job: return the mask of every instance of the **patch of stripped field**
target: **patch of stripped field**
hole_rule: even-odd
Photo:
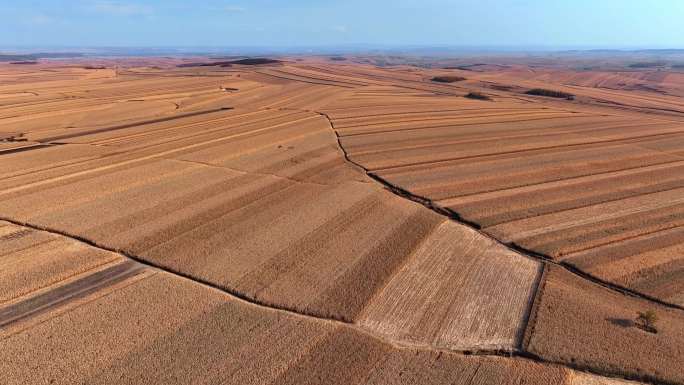
[[[2,92],[0,92],[0,107],[4,107],[24,103],[28,103],[36,101],[36,99],[39,99],[37,94],[30,92],[26,92],[9,90],[5,90]]]
[[[374,291],[440,218],[427,213],[421,213],[420,207],[415,207],[370,189],[364,182],[327,187],[319,187],[305,184],[283,189],[253,203],[244,209],[238,209],[213,221],[205,221],[201,215],[167,228],[163,234],[170,238],[139,240],[138,253],[148,259],[232,289],[261,302],[292,308],[303,312],[348,320],[353,319]],[[274,218],[266,228],[262,224],[267,218]],[[219,233],[214,232],[216,227],[224,229]],[[194,223],[197,219],[207,224]],[[195,239],[204,239],[198,245]],[[241,226],[230,226],[238,222]]]
[[[494,155],[468,160],[459,160],[442,162],[431,167],[417,166],[408,166],[377,172],[380,176],[394,184],[401,186],[418,195],[427,196],[449,207],[464,207],[463,214],[468,215],[467,205],[460,202],[475,202],[474,195],[491,196],[502,190],[518,188],[567,179],[583,177],[597,173],[606,173],[631,168],[680,162],[682,158],[625,144],[591,144],[582,146],[576,146],[564,150],[548,149],[525,151],[521,153]]]
[[[0,263],[3,273],[3,279],[0,283],[0,304],[5,304],[27,294],[50,286],[59,282],[105,265],[122,260],[118,255],[86,247],[81,243],[24,227],[5,222],[0,222],[0,243],[1,247],[0,258]]]
[[[68,81],[72,83],[82,82],[87,79],[88,71],[81,68],[69,68],[64,66],[44,65],[39,64],[30,68],[22,66],[9,65],[5,63],[0,63],[0,78],[4,87],[17,91],[14,92],[27,92],[26,86],[29,85],[33,88],[43,89],[61,81]]]
[[[681,326],[684,321],[684,315],[680,310],[668,309],[641,299],[625,296],[583,279],[553,265],[547,273],[543,291],[528,330],[526,350],[552,362],[567,363],[574,367],[662,383],[681,383],[684,379],[681,369],[684,355],[684,330]],[[654,310],[659,318],[657,324],[658,334],[646,332],[633,325],[638,311]]]
[[[288,112],[285,119],[304,120],[294,125],[258,114],[241,115],[238,126],[230,125],[230,117],[224,118],[216,134],[210,134],[207,146],[195,137],[186,151],[177,141],[171,151],[161,147],[144,150],[144,160],[137,162],[133,151],[121,158],[107,157],[96,160],[99,169],[88,162],[78,169],[59,169],[72,174],[53,175],[53,181],[41,178],[35,187],[21,185],[10,188],[1,207],[5,214],[30,222],[80,235],[117,249],[121,249],[169,269],[203,280],[261,302],[321,316],[353,321],[375,293],[444,219],[418,205],[394,196],[369,183],[345,163],[327,122],[319,116]],[[101,140],[105,134],[110,145],[129,146],[127,142],[113,142],[114,137],[135,135],[139,145],[154,138],[142,135],[139,126],[109,132],[87,135],[79,138]],[[234,126],[247,136],[220,141]],[[157,149],[173,152],[161,157],[154,156]],[[38,152],[26,157],[42,163]],[[520,297],[527,301],[530,293],[524,289]],[[520,277],[531,285],[535,277]],[[460,346],[469,346],[472,341],[462,341]],[[152,126],[165,127],[166,121]],[[276,117],[285,113],[268,112]],[[256,119],[253,126],[246,118]]]
[[[589,374],[587,373],[574,371],[569,373],[565,383],[569,385],[634,385],[639,383],[637,382],[620,379],[603,377]]]
[[[610,106],[614,108],[627,109],[638,111],[657,112],[676,116],[684,112],[684,104],[681,100],[681,89],[681,81],[676,80],[674,86],[661,83],[656,80],[644,80],[641,87],[627,85],[611,89],[610,85],[603,87],[590,84],[584,84],[580,81],[577,85],[572,85],[572,81],[563,80],[563,76],[550,76],[547,71],[533,74],[525,68],[519,68],[511,71],[497,71],[486,73],[473,74],[472,77],[478,80],[492,82],[500,84],[513,84],[524,89],[541,88],[549,88],[570,93],[583,98],[589,98],[593,100],[592,104],[599,106]],[[682,76],[671,72],[670,75]]]
[[[68,141],[73,144],[91,144],[101,146],[124,148],[131,152],[144,148],[172,144],[176,144],[178,148],[183,148],[184,144],[194,143],[201,146],[204,140],[219,139],[229,137],[249,137],[250,132],[266,127],[290,125],[306,120],[312,120],[310,115],[296,111],[271,111],[267,110],[253,111],[241,111],[216,109],[163,118],[141,121],[134,124],[114,125],[99,129],[53,137],[49,140],[61,140]]]
[[[684,96],[684,75],[680,72],[672,72],[656,70],[642,71],[609,72],[595,71],[586,71],[576,72],[575,71],[543,71],[537,74],[531,74],[533,78],[545,77],[556,83],[562,83],[570,85],[593,88],[655,93],[656,94],[666,94],[676,96]]]
[[[25,329],[45,320],[68,311],[89,298],[105,295],[120,285],[151,273],[148,269],[115,253],[95,248],[73,239],[3,221],[0,225],[0,311],[0,337]]]
[[[355,79],[351,79],[338,76],[331,76],[324,74],[318,73],[287,66],[288,67],[263,69],[257,71],[258,73],[282,79],[297,81],[304,83],[312,84],[327,85],[344,88],[353,88],[367,85],[367,83],[359,81]]]
[[[217,291],[165,273],[155,273],[120,283],[105,295],[94,293],[62,312],[54,310],[40,322],[22,321],[22,325],[2,330],[0,369],[6,384],[47,383],[150,383],[179,384],[194,383],[309,384],[332,383],[359,384],[392,384],[407,383],[455,384],[486,383],[515,384],[522,380],[532,384],[561,383],[573,373],[559,367],[541,365],[527,360],[468,356],[399,349],[345,325],[307,318],[245,303]]]
[[[372,133],[376,125],[383,125],[383,130],[392,131],[387,128],[408,123],[434,122],[439,125],[443,121],[450,122],[456,120],[454,123],[465,123],[462,125],[467,125],[472,120],[489,117],[515,117],[520,115],[531,114],[530,119],[534,116],[544,116],[545,112],[553,113],[553,111],[548,111],[541,109],[535,109],[529,108],[521,110],[517,110],[504,108],[477,108],[477,106],[467,104],[459,108],[455,108],[443,110],[421,111],[401,111],[401,109],[393,108],[378,109],[377,115],[340,119],[335,127],[341,131],[346,131],[351,128],[358,128],[358,132],[346,133],[349,135],[356,133]],[[388,113],[382,114],[383,109]],[[406,127],[409,128],[421,128],[419,127]]]
[[[584,251],[565,255],[564,261],[604,280],[609,281],[656,298],[660,298],[670,303],[684,306],[684,279],[682,275],[684,268],[684,261],[681,255],[684,248],[684,235],[680,226],[669,229],[635,237],[621,242],[611,243]]]
[[[513,227],[513,221],[530,224],[537,220],[533,216],[544,216],[539,221],[545,220],[546,215],[558,218],[564,216],[569,216],[569,212],[578,213],[589,213],[591,206],[619,205],[626,206],[618,200],[630,202],[647,201],[653,202],[653,197],[663,196],[682,187],[677,171],[682,167],[681,161],[672,163],[589,176],[573,178],[541,184],[484,193],[477,195],[449,199],[439,202],[446,206],[461,210],[464,216],[481,222],[486,226],[495,226],[491,229],[509,229]],[[548,201],[529,202],[529,197],[540,193],[548,197]],[[524,238],[526,234],[524,229],[517,238]],[[592,222],[592,218],[574,218],[580,221],[584,219]],[[668,206],[670,202],[660,202],[660,206]],[[479,207],[487,207],[481,212],[477,211]],[[562,211],[569,211],[565,215]]]
[[[303,65],[297,66],[298,71],[304,71],[315,76],[321,77],[334,76],[338,78],[365,82],[367,85],[388,86],[401,91],[420,91],[428,92],[432,95],[436,94],[443,95],[457,95],[463,93],[467,89],[459,84],[441,84],[429,81],[433,74],[424,70],[415,74],[415,68],[407,67],[392,69],[388,68],[384,69],[379,69],[372,66],[364,66],[356,64],[351,66],[339,65],[335,66]]]
[[[90,129],[98,127],[98,121],[105,121],[111,123],[122,123],[137,119],[168,114],[176,109],[175,103],[167,101],[125,101],[110,103],[100,103],[91,106],[75,105],[69,102],[63,103],[60,110],[54,112],[32,113],[14,118],[3,119],[0,125],[0,130],[20,126],[24,132],[36,133],[35,138],[40,140],[41,136],[54,135],[66,132],[77,132],[84,129]]]
[[[388,192],[344,159],[346,155],[401,187],[421,190],[428,198],[457,199],[562,181],[564,174],[593,179],[591,164],[600,164],[604,173],[619,173],[630,167],[662,170],[677,166],[676,123],[647,120],[632,122],[624,117],[496,97],[494,102],[480,102],[452,96],[465,94],[459,87],[424,84],[425,74],[352,65],[327,70],[305,64],[289,65],[219,70],[123,70],[111,76],[74,71],[67,75],[27,77],[0,87],[0,95],[37,90],[36,94],[8,96],[0,109],[0,117],[16,120],[1,132],[22,132],[34,146],[18,152],[0,153],[0,217],[71,235],[111,250],[119,250],[157,268],[147,267],[119,255],[66,238],[0,222],[0,234],[13,234],[6,245],[23,245],[22,239],[38,239],[25,248],[0,256],[0,282],[7,284],[11,299],[0,303],[0,370],[11,383],[217,383],[310,384],[328,383],[375,384],[570,383],[590,378],[565,368],[516,358],[467,356],[447,350],[519,350],[541,265],[417,204]],[[513,179],[504,177],[527,155],[532,156]],[[611,143],[608,162],[600,156],[602,141]],[[533,169],[537,161],[556,171],[545,173]],[[480,171],[489,182],[466,181]],[[605,368],[589,359],[591,370]],[[19,277],[35,276],[28,286]],[[661,256],[662,268],[673,260]]]
[[[76,257],[81,252],[115,256],[113,261],[0,304],[0,369],[5,384],[47,383],[148,383],[179,384],[194,383],[309,384],[332,383],[359,384],[397,384],[410,383],[455,384],[489,383],[516,384],[522,381],[532,384],[562,383],[571,379],[580,385],[575,379],[593,377],[562,368],[514,358],[468,356],[402,348],[345,324],[307,317],[250,304],[190,280],[144,267],[117,254],[108,252],[59,235],[0,222],[0,229],[5,234],[0,242],[9,249],[31,250],[36,260],[48,258],[50,253],[40,248],[47,242],[78,245],[78,250],[53,246],[75,257],[71,264],[84,263]],[[48,267],[34,265],[25,269],[33,273],[51,271]],[[3,282],[12,275],[4,268],[0,273]]]
[[[224,98],[229,95],[220,89],[220,81],[211,79],[197,80],[179,78],[139,79],[122,78],[115,81],[103,79],[78,82],[61,82],[41,90],[41,95],[31,102],[3,106],[0,115],[4,118],[0,124],[0,128],[21,126],[22,132],[31,133],[33,138],[39,139],[97,128],[108,125],[119,124],[168,115],[176,111],[184,101],[198,95],[211,95],[215,98]],[[0,92],[8,88],[13,86],[0,86]],[[186,112],[193,109],[186,107]]]
[[[526,114],[498,124],[503,128],[510,128],[504,133],[495,129],[496,135],[472,135],[478,128],[480,133],[488,127],[476,126],[461,127],[458,118],[453,121],[438,122],[432,127],[432,122],[416,123],[411,122],[407,124],[407,130],[430,128],[422,133],[406,132],[402,129],[389,125],[383,127],[389,131],[383,133],[388,139],[380,144],[372,143],[377,136],[360,135],[342,139],[342,145],[349,148],[349,154],[351,158],[373,170],[381,171],[398,167],[414,165],[423,165],[427,168],[436,163],[503,154],[512,154],[545,149],[572,148],[579,146],[599,143],[612,144],[617,141],[637,136],[678,132],[682,126],[674,123],[664,125],[633,127],[640,130],[631,135],[625,125],[607,128],[602,132],[589,133],[582,129],[562,131],[554,134],[552,129],[540,136],[539,129],[525,131],[524,126],[528,120],[538,120],[531,114]],[[546,125],[563,124],[562,118],[576,118],[572,115],[543,112]],[[521,126],[521,131],[510,132],[511,125]],[[481,117],[481,122],[491,121],[492,117]],[[422,135],[422,139],[410,140]],[[366,145],[365,139],[371,143]],[[462,132],[463,138],[458,134]]]
[[[229,167],[259,174],[273,174],[301,181],[323,184],[331,184],[336,182],[349,181],[369,182],[358,170],[350,168],[343,158],[335,141],[334,134],[329,129],[311,130],[286,137],[268,138],[264,141],[251,139],[250,146],[242,151],[231,151],[235,146],[225,146],[200,153],[191,154],[183,158],[192,161],[208,162],[212,164]]]
[[[404,278],[393,276],[410,259],[437,258],[424,246],[432,242],[465,238],[451,249],[449,260],[455,267],[471,258],[483,258],[472,245],[487,241],[474,241],[460,233],[457,224],[444,224],[444,218],[418,205],[386,192],[346,162],[327,119],[315,113],[293,109],[275,109],[268,107],[282,98],[283,87],[291,99],[285,103],[301,103],[296,95],[306,95],[312,90],[331,91],[314,84],[305,89],[292,87],[291,82],[265,85],[260,94],[249,91],[257,108],[214,111],[206,114],[186,116],[179,112],[175,118],[156,121],[137,119],[137,124],[119,125],[69,134],[69,144],[12,157],[18,166],[2,184],[0,211],[3,215],[83,237],[114,249],[122,250],[164,268],[206,282],[257,302],[319,316],[354,321],[391,278],[394,285],[401,285]],[[474,308],[474,300],[485,301],[480,312],[497,321],[475,337],[444,330],[450,345],[466,348],[490,344],[513,350],[535,279],[535,266],[522,261],[529,274],[517,276],[519,291],[491,283],[491,291],[475,297],[454,297],[448,301]],[[511,313],[490,303],[488,297],[499,299],[504,294],[510,295]],[[415,306],[435,306],[441,294],[415,299]],[[496,329],[497,341],[480,342]],[[463,313],[455,307],[444,309],[451,316]],[[505,251],[488,249],[487,255]],[[349,96],[343,89],[339,97]]]
[[[393,185],[446,207],[499,239],[551,257],[560,259],[598,277],[674,304],[681,304],[683,293],[681,258],[671,254],[683,240],[669,235],[663,246],[646,240],[664,239],[659,232],[672,231],[682,225],[680,205],[676,195],[684,186],[681,172],[684,150],[684,124],[652,115],[637,115],[574,104],[561,108],[558,103],[548,105],[506,100],[489,102],[453,100],[449,109],[441,109],[441,101],[429,109],[430,100],[418,96],[386,95],[373,97],[377,103],[385,99],[385,105],[369,109],[363,107],[370,98],[363,96],[349,96],[325,108],[350,159]],[[622,243],[639,242],[651,245],[641,253],[625,253]],[[387,100],[402,100],[400,105],[391,105]],[[414,99],[414,105],[404,104],[405,99]],[[609,259],[604,251],[614,249]]]
[[[503,350],[515,349],[519,346],[531,297],[535,289],[541,265],[537,262],[517,254],[470,229],[450,221],[445,221],[430,234],[404,265],[368,305],[359,320],[361,326],[391,339],[418,346],[433,346],[445,349],[480,349]]]

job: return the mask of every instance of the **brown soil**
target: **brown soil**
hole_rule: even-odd
[[[24,228],[0,221],[0,286],[5,285],[0,309],[7,322],[1,330],[2,372],[10,383],[212,382],[255,383],[599,383],[605,379],[574,374],[566,367],[579,367],[600,373],[674,382],[684,381],[674,368],[681,360],[681,312],[599,286],[553,267],[528,334],[531,352],[557,365],[507,357],[466,356],[449,350],[495,351],[519,348],[540,264],[525,257],[406,198],[412,198],[445,213],[446,207],[498,240],[538,252],[604,280],[675,305],[684,303],[682,252],[684,135],[682,124],[684,77],[677,73],[575,71],[491,63],[468,72],[468,91],[456,85],[425,81],[441,72],[402,65],[377,69],[357,57],[338,63],[319,57],[284,60],[276,65],[230,60],[232,67],[175,67],[188,61],[171,58],[87,59],[0,68],[0,137],[23,139],[0,142],[0,217],[30,225]],[[652,306],[660,317],[655,335],[627,323]],[[576,102],[526,96],[520,90],[546,87],[578,96]],[[141,266],[107,250],[117,250],[168,271]],[[462,97],[470,90],[493,96],[489,103]],[[56,233],[68,234],[103,248],[93,247]],[[367,62],[390,63],[396,59],[367,58]],[[228,293],[259,304],[246,305]],[[378,180],[398,187],[388,192]]]
[[[527,350],[548,360],[582,368],[651,381],[682,382],[684,378],[680,369],[684,354],[684,314],[678,310],[673,310],[652,304],[647,301],[627,297],[586,281],[558,267],[551,267],[531,330],[527,330],[531,335]],[[638,311],[654,310],[660,319],[657,324],[658,334],[643,331],[633,325]]]

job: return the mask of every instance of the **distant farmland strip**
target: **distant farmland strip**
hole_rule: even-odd
[[[104,132],[115,131],[138,126],[143,125],[165,122],[174,120],[201,115],[214,113],[228,109],[226,108],[218,108],[213,110],[200,111],[182,114],[139,122],[109,127],[78,132],[73,134],[69,134],[45,138],[41,140],[45,142],[49,142],[67,139],[82,136],[100,133]]]

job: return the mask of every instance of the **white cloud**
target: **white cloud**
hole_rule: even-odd
[[[331,29],[336,32],[342,33],[346,33],[348,30],[348,28],[346,26],[342,25],[338,25],[336,26],[332,26]]]
[[[91,9],[97,12],[113,15],[148,15],[152,13],[152,8],[148,6],[132,3],[125,3],[113,1],[98,1],[92,4]]]

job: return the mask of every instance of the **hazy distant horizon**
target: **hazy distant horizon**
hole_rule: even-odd
[[[161,55],[165,56],[222,55],[329,55],[341,54],[350,55],[380,54],[433,55],[525,55],[539,55],[573,53],[599,54],[604,52],[612,54],[632,54],[639,53],[647,55],[684,55],[684,48],[672,47],[573,47],[509,46],[457,46],[435,45],[400,45],[350,44],[345,45],[295,46],[291,47],[265,46],[0,46],[0,54],[68,53],[73,54],[82,54],[86,56],[138,56],[150,56]]]
[[[684,2],[677,0],[657,0],[649,2],[626,2],[618,0],[579,0],[571,2],[552,2],[540,0],[484,0],[476,2],[461,0],[415,0],[373,1],[291,0],[286,2],[273,0],[210,0],[190,3],[179,0],[35,0],[0,6],[0,47],[217,47],[287,49],[307,47],[342,47],[351,45],[394,46],[452,46],[526,50],[543,48],[547,50],[626,48],[684,48]]]

